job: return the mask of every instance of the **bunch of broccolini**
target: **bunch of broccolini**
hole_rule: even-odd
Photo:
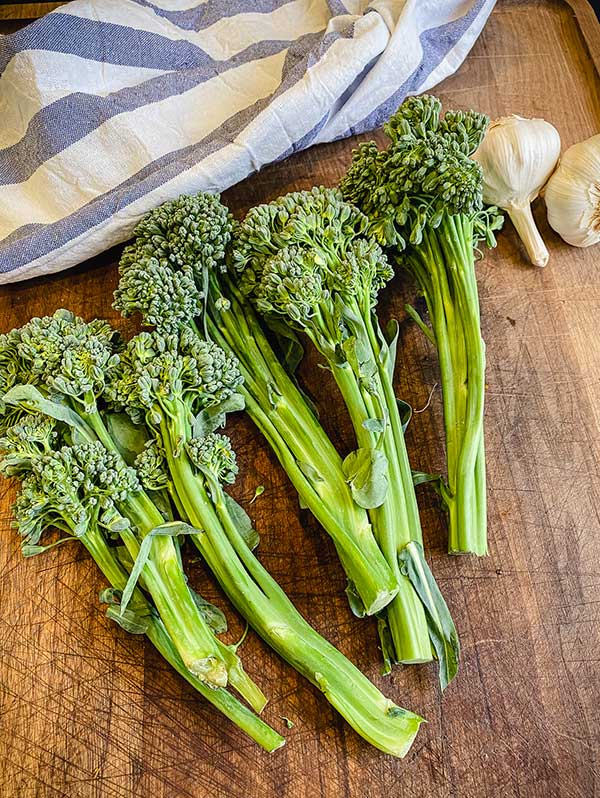
[[[196,547],[235,608],[264,641],[316,687],[362,737],[384,752],[402,757],[409,749],[423,719],[393,703],[303,618],[254,553],[260,539],[247,513],[226,491],[239,471],[230,439],[221,432],[229,412],[245,409],[273,449],[299,495],[332,539],[348,579],[347,598],[355,615],[376,615],[386,673],[393,663],[439,662],[439,682],[444,689],[458,671],[459,643],[454,623],[424,556],[414,483],[433,478],[412,472],[404,440],[406,404],[396,398],[394,387],[398,326],[394,319],[382,328],[376,313],[378,297],[398,268],[412,275],[426,301],[430,326],[408,305],[407,311],[438,351],[443,395],[448,476],[438,489],[448,511],[450,553],[487,553],[484,439],[485,348],[481,335],[474,255],[481,240],[492,246],[503,217],[483,205],[481,167],[471,158],[486,130],[488,118],[473,112],[442,112],[439,100],[427,96],[407,99],[384,127],[390,146],[380,150],[374,142],[359,145],[339,188],[296,192],[251,209],[239,224],[215,195],[182,196],[150,212],[135,228],[133,242],[123,250],[115,306],[125,317],[139,313],[147,330],[124,342],[106,321],[86,322],[64,309],[0,336],[0,472],[22,482],[14,513],[26,557],[66,540],[80,539],[110,585],[101,595],[109,616],[131,633],[144,634],[194,688],[266,750],[275,751],[285,740],[258,717],[267,699],[244,670],[235,645],[225,645],[217,636],[227,628],[224,614],[189,588],[179,549],[187,539]],[[321,426],[316,410],[293,376],[303,353],[301,339],[307,339],[324,359],[337,384],[353,426],[357,448],[342,458]],[[66,537],[47,544],[47,531],[61,531]]]
[[[279,360],[258,321],[254,310],[241,296],[226,272],[225,255],[234,233],[234,223],[227,209],[215,195],[199,194],[166,203],[148,214],[135,228],[135,242],[125,249],[120,262],[121,278],[115,296],[115,307],[126,315],[140,313],[145,324],[154,328],[162,336],[181,330],[200,339],[206,334],[236,356],[243,379],[238,389],[245,401],[246,410],[269,442],[297,490],[303,505],[310,509],[332,538],[349,580],[348,594],[355,613],[372,614],[383,609],[398,592],[397,579],[376,543],[366,511],[355,500],[344,473],[341,458],[324,431],[306,399]]]
[[[119,362],[112,329],[103,322],[86,323],[66,311],[58,311],[54,316],[31,320],[27,325],[0,337],[0,388],[3,392],[0,420],[0,472],[23,480],[15,508],[16,524],[23,539],[23,553],[30,556],[48,548],[40,543],[46,529],[57,529],[82,542],[109,581],[109,615],[127,630],[146,634],[166,659],[205,697],[267,750],[275,750],[284,740],[224,689],[229,683],[259,712],[267,700],[245,673],[233,647],[224,645],[214,633],[225,629],[224,616],[187,587],[175,535],[186,528],[172,521],[169,507],[163,515],[142,488],[136,470],[126,464],[119,450],[119,440],[110,435],[111,415],[104,410],[103,396]],[[143,591],[135,586],[138,579]]]
[[[399,267],[412,275],[426,300],[431,327],[427,326],[412,307],[406,308],[438,351],[442,384],[447,453],[447,482],[442,491],[449,515],[449,552],[483,554],[487,553],[485,466],[483,427],[485,379],[485,349],[480,330],[479,301],[475,273],[475,250],[481,240],[494,247],[494,231],[500,228],[503,221],[496,208],[483,208],[481,166],[471,158],[486,132],[488,118],[475,112],[448,112],[441,118],[441,104],[436,98],[424,96],[408,98],[383,128],[390,141],[388,149],[380,150],[374,142],[362,144],[354,153],[352,163],[340,186],[346,199],[360,208],[369,218],[369,230]]]
[[[343,200],[339,190],[316,188],[311,191],[294,193],[250,210],[240,226],[232,256],[234,266],[241,274],[241,289],[267,321],[272,320],[306,334],[325,359],[343,397],[353,425],[358,447],[344,459],[342,467],[356,503],[368,510],[378,543],[398,581],[399,593],[380,616],[380,638],[386,662],[418,663],[430,661],[434,651],[440,663],[440,682],[444,688],[457,671],[459,643],[452,620],[423,555],[421,529],[411,469],[406,450],[401,416],[393,385],[398,327],[394,321],[383,332],[374,311],[379,291],[394,274],[377,241],[367,235],[369,221],[363,213]]]
[[[64,310],[53,316],[34,320],[0,339],[0,372],[3,466],[4,473],[23,477],[23,489],[16,506],[17,521],[29,554],[40,550],[41,533],[50,525],[80,539],[103,570],[113,589],[104,597],[111,603],[111,615],[132,631],[145,632],[175,667],[229,717],[270,751],[279,746],[283,740],[229,695],[226,685],[234,688],[258,711],[266,699],[244,672],[233,647],[223,645],[210,628],[218,614],[188,588],[175,536],[189,536],[240,613],[279,654],[323,691],[328,700],[364,738],[383,751],[399,756],[407,753],[422,719],[394,705],[355,667],[307,623],[251,551],[259,540],[246,513],[225,491],[222,484],[234,481],[237,467],[229,439],[216,432],[228,410],[240,406],[237,391],[242,381],[234,357],[185,328],[172,334],[142,333],[122,346],[107,323],[95,321],[88,324]]]
[[[124,409],[136,423],[144,419],[154,444],[150,458],[145,452],[142,471],[153,485],[166,485],[184,521],[202,532],[190,537],[233,605],[255,630],[278,653],[321,690],[327,698],[360,735],[382,750],[401,757],[408,749],[422,719],[394,705],[334,647],[321,637],[305,620],[252,552],[259,539],[245,511],[224,490],[223,483],[235,479],[236,463],[229,439],[215,431],[223,422],[228,409],[239,406],[232,399],[241,379],[234,359],[213,342],[203,341],[186,329],[174,334],[141,333],[130,340],[123,352],[109,391],[113,405]]]

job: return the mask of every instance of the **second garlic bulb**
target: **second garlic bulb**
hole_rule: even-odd
[[[482,143],[473,157],[481,164],[484,178],[484,202],[498,206],[507,212],[525,246],[531,262],[538,266],[545,266],[549,259],[548,251],[535,224],[530,206],[551,175],[559,158],[561,145],[559,133],[554,126],[542,119],[527,119],[517,116],[508,116],[492,122]]]

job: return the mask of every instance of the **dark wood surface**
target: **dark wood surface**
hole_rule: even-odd
[[[375,625],[352,618],[343,595],[344,579],[330,541],[306,513],[300,514],[287,478],[246,417],[239,416],[229,425],[243,471],[232,493],[246,504],[260,483],[267,489],[249,509],[261,532],[260,557],[304,613],[393,699],[429,719],[404,762],[377,753],[348,728],[315,690],[251,634],[243,648],[245,665],[271,698],[264,717],[287,736],[288,746],[272,755],[263,753],[201,700],[141,638],[128,636],[104,618],[96,599],[104,581],[80,548],[68,543],[39,558],[23,561],[11,523],[12,487],[0,481],[0,795],[10,798],[302,798],[354,796],[375,798],[588,798],[599,794],[600,512],[600,249],[569,249],[548,227],[541,202],[535,211],[552,256],[545,271],[528,266],[510,223],[478,268],[484,334],[488,345],[487,436],[490,554],[486,559],[450,558],[445,553],[445,527],[436,499],[426,488],[419,495],[429,559],[455,618],[462,642],[461,672],[441,699],[432,666],[397,669],[389,679],[380,677]],[[446,106],[477,108],[496,116],[510,112],[547,118],[559,128],[565,146],[599,131],[599,76],[571,6],[561,2],[513,2],[501,0],[464,66],[438,90]],[[136,328],[111,311],[118,249],[56,277],[0,288],[0,329],[4,331],[64,305],[87,317],[107,317],[129,334]],[[264,171],[226,193],[235,212],[289,190],[336,182],[346,165],[353,140],[312,149]],[[402,312],[403,302],[414,297],[412,288],[396,278],[380,304],[383,318],[395,313],[402,320],[398,392],[421,409],[438,378],[436,360],[431,348]],[[440,396],[437,390],[429,407],[416,415],[407,436],[414,466],[430,471],[443,467]],[[326,427],[344,452],[353,446],[348,423],[331,383],[311,358],[302,371],[308,386],[319,392]],[[208,597],[223,601],[200,563],[189,562],[190,579]],[[230,610],[232,640],[242,626]],[[295,723],[288,731],[283,715]]]

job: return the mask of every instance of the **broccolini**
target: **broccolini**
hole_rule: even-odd
[[[407,309],[438,351],[441,373],[447,453],[447,484],[442,492],[449,514],[449,552],[487,554],[486,487],[483,422],[485,381],[485,347],[481,336],[479,302],[475,271],[475,250],[481,240],[494,247],[494,233],[504,221],[496,208],[484,208],[482,197],[483,184],[481,166],[471,158],[486,132],[488,117],[475,112],[448,111],[442,118],[440,101],[430,96],[408,98],[383,128],[390,142],[387,150],[380,150],[374,142],[362,144],[354,152],[351,166],[340,185],[345,197],[359,207],[369,218],[369,230],[401,268],[413,276],[426,300],[431,328],[424,323],[412,307]]]
[[[348,594],[354,610],[360,614],[371,614],[383,609],[398,591],[397,580],[378,547],[366,512],[355,503],[343,472],[341,459],[303,395],[278,359],[248,302],[244,301],[226,272],[225,255],[235,230],[231,215],[215,195],[200,194],[166,203],[148,214],[136,227],[134,243],[125,248],[120,263],[121,278],[115,296],[115,307],[128,316],[138,311],[146,324],[164,336],[183,328],[200,337],[204,332],[237,357],[243,380],[238,389],[245,401],[246,410],[269,442],[298,492],[303,505],[309,508],[332,538],[349,580]]]
[[[241,275],[241,289],[261,314],[306,334],[327,362],[343,397],[355,431],[358,447],[343,461],[343,470],[356,502],[369,510],[377,540],[397,578],[401,590],[380,618],[380,635],[385,661],[412,663],[431,661],[433,649],[440,662],[440,682],[444,688],[457,671],[459,643],[446,605],[423,556],[421,527],[400,414],[393,385],[398,327],[394,321],[383,332],[374,311],[379,290],[391,279],[393,271],[378,243],[366,234],[370,221],[360,210],[345,202],[337,189],[314,188],[310,191],[292,193],[250,210],[241,225],[234,244],[233,263]]]
[[[128,522],[118,524],[117,531],[132,559],[136,558],[143,538],[152,534],[149,555],[143,569],[144,583],[183,661],[192,674],[211,685],[224,687],[228,681],[259,711],[266,702],[264,695],[245,673],[236,654],[215,638],[190,593],[172,537],[160,533],[166,520],[141,486],[135,472],[123,460],[107,428],[99,405],[115,376],[119,362],[116,335],[108,323],[97,320],[87,323],[64,309],[51,316],[33,319],[21,328],[10,333],[2,340],[2,385],[13,385],[2,397],[3,405],[14,409],[0,421],[5,429],[18,411],[39,412],[66,424],[70,431],[71,443],[88,444],[85,462],[67,461],[69,450],[60,458],[58,452],[48,453],[43,473],[57,472],[54,477],[48,475],[48,487],[54,480],[57,490],[71,488],[79,479],[86,498],[85,508],[98,514],[102,509],[104,495],[108,493],[120,513]],[[74,496],[66,495],[61,498],[66,507],[72,506],[81,514],[81,505]],[[86,514],[71,518],[77,529],[83,529],[89,520]],[[74,471],[67,481],[69,468]]]
[[[223,422],[226,411],[235,405],[234,397],[241,381],[235,361],[214,343],[200,341],[183,328],[178,334],[142,333],[130,340],[121,355],[109,392],[114,405],[123,407],[135,422],[143,418],[158,444],[150,458],[152,466],[148,471],[153,484],[164,482],[158,475],[168,473],[167,484],[185,515],[183,519],[202,532],[190,536],[228,597],[247,621],[271,647],[321,690],[330,702],[361,736],[380,749],[396,756],[403,756],[411,746],[422,718],[394,705],[350,662],[308,624],[252,552],[259,539],[246,513],[223,489],[222,481],[230,482],[236,471],[234,456],[228,438],[214,432]]]

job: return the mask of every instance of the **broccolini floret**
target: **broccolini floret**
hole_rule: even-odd
[[[491,247],[495,244],[494,231],[500,228],[503,219],[496,209],[483,206],[483,179],[480,165],[470,157],[479,145],[487,129],[488,117],[473,111],[449,111],[442,117],[440,101],[431,96],[407,99],[384,127],[390,146],[381,151],[374,142],[360,145],[354,153],[351,165],[340,186],[346,198],[357,205],[369,218],[369,229],[399,266],[413,276],[423,295],[429,312],[431,330],[411,306],[406,309],[439,351],[447,446],[447,484],[442,492],[449,514],[449,551],[482,554],[487,552],[483,403],[485,384],[485,349],[481,338],[474,252],[482,239]]]
[[[291,193],[266,205],[251,209],[240,226],[231,261],[241,273],[241,287],[267,321],[282,323],[307,335],[325,359],[339,387],[352,420],[359,449],[348,456],[342,466],[356,502],[369,511],[378,542],[396,576],[400,589],[380,620],[381,640],[387,667],[393,662],[423,662],[432,659],[432,644],[440,663],[440,681],[444,687],[456,673],[459,641],[445,604],[423,558],[421,528],[399,411],[392,383],[397,332],[386,335],[379,326],[374,312],[379,291],[394,274],[381,246],[368,234],[369,220],[362,212],[345,200],[338,189],[316,188],[309,191]],[[417,569],[404,569],[399,561],[406,555],[418,559]],[[423,591],[424,573],[433,591]]]
[[[247,402],[247,410],[270,442],[300,494],[303,504],[310,508],[332,537],[349,578],[349,593],[354,611],[360,614],[373,614],[388,603],[398,590],[395,577],[378,547],[365,512],[354,503],[343,472],[341,459],[317,420],[312,409],[293,380],[280,363],[251,306],[243,300],[229,275],[227,246],[238,229],[224,205],[213,195],[199,194],[193,197],[181,197],[154,210],[136,227],[134,243],[125,249],[120,264],[121,281],[115,296],[115,306],[126,315],[139,311],[144,322],[165,338],[181,330],[200,338],[211,337],[239,359],[245,382],[238,390]],[[348,230],[366,225],[366,217],[355,211],[343,223]],[[324,193],[322,212],[338,222],[329,205],[340,196],[335,191],[331,197]],[[127,406],[127,395],[135,389],[125,381],[114,400]],[[129,402],[129,412],[139,421],[144,415]],[[343,228],[337,235],[339,246],[344,250],[346,241]],[[305,214],[295,225],[311,226],[309,215]],[[195,312],[199,303],[203,303],[202,313]],[[277,214],[283,219],[286,209],[280,209]],[[209,431],[215,427],[213,412],[213,421],[208,424]]]
[[[228,436],[212,432],[202,438],[192,437],[186,443],[186,450],[194,466],[211,480],[221,484],[233,484],[238,474],[238,468],[235,454]]]
[[[152,424],[159,422],[161,417],[152,411],[160,408],[168,414],[176,404],[181,404],[186,411],[195,413],[222,404],[233,396],[242,381],[235,358],[210,341],[202,340],[187,327],[177,333],[166,335],[156,332],[142,332],[130,340],[120,355],[120,362],[107,389],[107,397],[117,407],[125,409],[136,423],[146,419]]]

